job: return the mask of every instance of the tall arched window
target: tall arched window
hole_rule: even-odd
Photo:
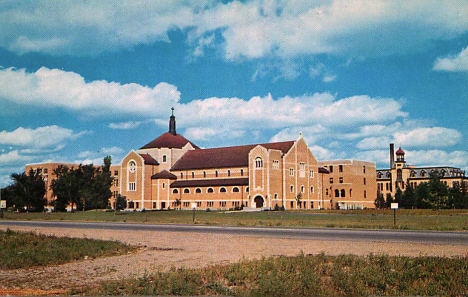
[[[217,178],[219,174],[217,170],[215,171],[215,175]]]
[[[402,171],[403,170],[399,169],[397,171],[397,178],[398,180],[402,180]]]
[[[262,158],[258,157],[255,159],[255,166],[256,168],[260,168],[263,167],[263,162]]]
[[[341,197],[345,197],[345,191],[343,188],[341,191]]]

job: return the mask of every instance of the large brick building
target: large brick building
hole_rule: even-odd
[[[113,196],[110,205],[114,206],[114,198],[119,194],[127,198],[127,209],[144,210],[176,208],[189,209],[195,205],[199,209],[229,209],[242,206],[253,208],[268,208],[283,207],[287,209],[358,208],[373,208],[376,196],[375,163],[359,161],[334,161],[318,162],[309,149],[307,144],[301,135],[295,140],[291,141],[202,149],[176,132],[175,116],[171,115],[169,123],[169,131],[161,135],[139,149],[130,151],[122,160],[120,165],[111,166],[111,173],[114,179],[111,189]],[[39,170],[42,164],[35,164],[34,169]],[[49,203],[52,198],[48,196]],[[336,185],[332,180],[336,179]]]
[[[380,169],[376,171],[377,188],[379,192],[386,196],[389,192],[393,197],[398,188],[404,191],[407,186],[413,187],[414,188],[421,183],[425,183],[430,181],[430,174],[434,172],[438,173],[442,182],[446,185],[450,187],[464,183],[468,185],[468,179],[465,175],[465,172],[459,168],[446,166],[431,166],[421,167],[413,165],[408,165],[405,160],[405,153],[400,147],[395,153],[394,148],[394,144],[390,144],[390,148],[389,169]]]

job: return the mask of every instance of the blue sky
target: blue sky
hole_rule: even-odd
[[[116,164],[130,149],[137,149],[166,131],[171,107],[175,108],[178,132],[201,147],[213,147],[290,140],[296,140],[301,132],[317,159],[359,159],[377,162],[378,169],[388,165],[388,145],[391,141],[405,150],[408,163],[420,165],[448,165],[468,169],[468,3],[464,1],[299,1],[0,1],[0,186],[8,185],[10,173],[24,171],[24,164],[51,161],[100,164],[105,155],[110,154]]]

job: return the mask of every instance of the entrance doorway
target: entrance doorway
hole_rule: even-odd
[[[263,197],[259,196],[256,196],[254,199],[254,203],[256,208],[262,208],[264,205],[264,201]]]

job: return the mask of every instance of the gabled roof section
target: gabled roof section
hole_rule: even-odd
[[[148,154],[139,154],[143,159],[144,160],[144,164],[149,165],[159,165],[159,164],[153,157]]]
[[[165,148],[176,148],[180,149],[184,147],[187,143],[190,143],[195,149],[199,149],[200,148],[179,134],[174,135],[168,132],[166,132],[144,146],[139,149]]]
[[[170,179],[175,180],[178,178],[175,175],[166,170],[164,170],[151,176],[151,179]]]
[[[204,149],[193,150],[189,151],[180,159],[174,164],[171,170],[188,170],[192,169],[215,168],[238,167],[243,167],[248,166],[249,152],[258,145],[270,149],[280,150],[284,154],[288,152],[294,144],[294,141],[289,141],[287,142],[282,142],[250,145]]]

